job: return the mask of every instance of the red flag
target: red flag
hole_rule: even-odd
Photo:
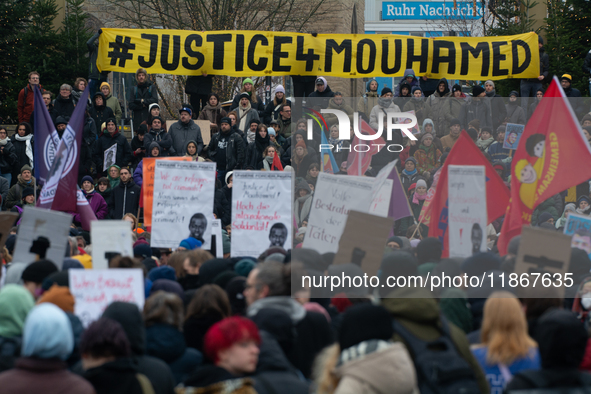
[[[443,246],[443,253],[442,257],[449,257],[448,211],[448,165],[481,165],[485,167],[486,181],[486,190],[487,212],[488,224],[503,215],[509,202],[510,192],[490,163],[469,136],[466,131],[462,131],[459,138],[450,152],[443,166],[439,172],[439,177],[435,194],[431,202],[430,210],[429,237],[438,237]]]
[[[279,158],[279,153],[277,150],[274,155],[272,165],[271,164],[271,169],[272,171],[275,170],[283,171],[283,167]]]
[[[591,162],[591,149],[585,138],[575,115],[558,79],[554,78],[525,128],[512,161],[511,178],[511,199],[502,228],[498,244],[500,255],[506,254],[508,243],[515,236],[520,234],[523,225],[530,224],[533,211],[539,204],[556,194],[591,178],[591,167],[585,164]]]
[[[385,149],[385,142],[382,137],[369,141],[359,139],[356,134],[351,145],[351,150],[348,155],[347,162],[347,175],[363,176],[371,164],[372,156],[378,153],[380,148],[377,144],[382,144],[381,149]],[[360,133],[364,135],[375,135],[376,133],[367,122],[362,119],[359,120],[360,129]],[[354,150],[356,146],[358,150]]]

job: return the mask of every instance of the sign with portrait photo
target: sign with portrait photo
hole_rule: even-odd
[[[211,241],[211,223],[214,218],[213,211],[216,173],[216,163],[210,162],[175,162],[162,160],[156,161],[153,202],[151,247],[164,248],[177,248],[183,239],[190,237],[200,240],[206,250]]]
[[[520,140],[525,128],[525,125],[507,123],[506,126],[505,138],[503,148],[506,149],[516,150],[519,144]]]
[[[292,172],[268,171],[233,171],[231,255],[234,257],[241,256],[258,256],[270,247],[277,246],[287,250],[292,248],[292,232],[291,228],[292,204]]]
[[[117,144],[114,144],[114,145],[104,151],[103,171],[107,171],[110,167],[116,163],[117,149]]]

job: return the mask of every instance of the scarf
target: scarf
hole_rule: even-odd
[[[32,148],[31,139],[33,136],[33,134],[25,135],[27,136],[22,137],[18,134],[15,134],[15,139],[18,141],[25,141],[26,143],[26,155],[29,159],[29,164],[32,169],[34,165],[34,161]]]
[[[409,172],[405,169],[403,169],[403,173],[408,176],[412,176],[416,174],[417,173],[417,169],[415,166],[415,169],[413,171]]]
[[[327,142],[335,147],[339,147],[338,148],[335,152],[340,152],[340,150],[342,147],[344,140],[329,138]]]
[[[591,212],[591,205],[584,210],[580,208],[578,208],[577,207],[576,212],[582,215],[589,215]]]
[[[91,190],[87,192],[88,191],[83,190],[84,195],[87,196],[95,192],[95,190],[94,185]]]
[[[4,146],[8,143],[9,139],[8,137],[4,139],[0,139],[0,146]]]
[[[241,130],[246,130],[246,115],[251,109],[251,105],[249,101],[246,107],[239,106],[239,119],[240,117],[239,128]]]
[[[419,201],[425,200],[427,196],[427,193],[423,194],[424,195],[419,195],[419,194],[415,192],[413,195],[413,200],[411,201],[415,204],[419,204]]]
[[[576,211],[575,204],[571,203],[567,204],[566,205],[564,211],[561,217],[556,221],[555,226],[558,229],[565,226],[567,219],[566,217],[565,219],[565,215],[567,211],[575,212]]]
[[[380,107],[387,108],[392,104],[392,98],[385,98],[382,97],[378,98],[378,103]]]
[[[271,167],[273,160],[273,158],[269,156],[266,156],[263,161],[263,166],[265,171],[271,171]]]

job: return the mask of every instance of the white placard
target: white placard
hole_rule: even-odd
[[[104,151],[103,171],[107,171],[112,165],[116,164],[117,150],[117,144],[114,144],[114,145]]]
[[[136,304],[141,312],[145,301],[143,273],[141,269],[125,269],[91,270],[72,269],[68,270],[69,276],[69,285],[70,291],[75,299],[74,314],[79,317],[85,328],[92,322],[100,318],[103,312],[111,302],[120,301]]]
[[[388,217],[391,195],[392,195],[393,181],[392,179],[386,179],[382,184],[380,188],[373,197],[369,212],[371,214],[382,217]]]
[[[53,262],[61,269],[68,244],[69,229],[73,218],[70,214],[28,206],[25,206],[18,232],[14,253],[13,262],[29,264],[35,261],[37,255],[30,252],[31,247],[34,241],[40,237],[44,237],[48,239],[50,244],[45,257]]]
[[[320,253],[337,252],[340,238],[344,229],[349,210],[354,210],[368,213],[372,199],[372,189],[374,182],[374,178],[364,177],[356,177],[319,173],[311,208],[306,236],[302,247],[314,249]]]
[[[242,256],[252,256],[256,257],[272,246],[280,246],[287,250],[292,248],[292,225],[291,221],[292,213],[292,172],[266,171],[234,171],[233,176],[231,255],[235,257]]]
[[[123,256],[134,257],[133,248],[131,222],[120,220],[101,220],[91,222],[92,256],[92,261],[93,269],[108,269],[108,253],[117,253]]]
[[[210,162],[184,162],[156,160],[153,202],[151,246],[163,248],[177,248],[182,240],[191,236],[203,240],[203,248],[207,250],[211,239],[211,224],[214,217],[213,212],[216,170],[216,163]]]
[[[214,219],[212,222],[212,235],[215,236],[216,250],[216,258],[223,258],[223,246],[222,231],[222,227],[221,220],[219,219]]]
[[[450,257],[469,257],[475,253],[487,251],[487,241],[486,237],[487,217],[486,189],[485,166],[471,166],[449,165],[448,170],[449,232],[449,243]]]

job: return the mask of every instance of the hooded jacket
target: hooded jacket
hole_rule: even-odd
[[[295,367],[301,371],[303,375],[307,378],[311,377],[312,368],[312,364],[315,358],[322,349],[332,343],[333,339],[331,329],[325,317],[321,314],[313,312],[307,312],[302,305],[295,300],[288,296],[271,296],[256,301],[249,306],[247,310],[247,317],[252,318],[261,310],[267,308],[277,309],[285,312],[290,316],[296,334],[296,338],[291,351],[286,356]]]
[[[363,97],[360,98],[357,105],[357,109],[368,117],[372,109],[377,105],[379,96],[379,84],[376,79],[372,79],[366,83],[366,91]],[[371,81],[376,82],[377,86],[375,91],[370,91],[370,85]]]
[[[200,154],[204,146],[200,127],[191,119],[190,119],[188,123],[184,123],[180,120],[172,125],[168,132],[172,141],[172,148],[177,156],[184,156],[186,153],[186,146],[189,141],[197,141],[197,153]]]
[[[394,96],[393,102],[401,108],[404,108],[405,104],[409,102],[412,95],[411,93],[412,89],[411,85],[405,80],[402,80],[398,86],[398,87],[397,91],[400,92],[398,96]],[[408,93],[406,95],[402,95],[402,89],[404,88],[408,89]]]
[[[391,343],[380,341],[383,347],[370,353],[363,353],[370,341],[364,341],[355,346],[358,350],[355,357],[344,362],[340,361],[334,371],[341,378],[334,394],[354,394],[358,393],[379,394],[418,393],[416,372],[409,354],[405,347],[400,343]]]
[[[33,188],[33,185],[37,185],[37,195],[38,197],[41,189],[33,176],[29,182],[25,182],[19,173],[17,177],[17,183],[10,188],[6,197],[5,206],[8,211],[14,206],[21,203],[22,197],[22,193],[25,188],[29,187]]]
[[[230,171],[243,168],[246,157],[246,151],[242,137],[231,128],[227,133],[221,131],[213,136],[208,146],[208,153],[210,158],[218,164],[218,171]],[[218,149],[224,149],[223,146],[225,146],[225,158],[218,157],[219,151]]]
[[[319,77],[318,79],[322,80],[325,88],[323,92],[319,92],[318,90],[314,90],[313,92],[309,94],[310,102],[310,106],[314,107],[327,108],[329,103],[330,98],[334,97],[334,93],[331,89],[324,77]]]
[[[438,85],[442,83],[445,85],[445,90],[441,95],[437,87],[436,91],[426,99],[426,117],[434,121],[434,128],[438,137],[442,137],[449,128],[449,122],[453,117],[450,110],[450,101],[451,93],[448,82],[446,78],[440,78]]]
[[[415,73],[412,69],[406,69],[404,73],[404,80],[402,81],[406,82],[406,76],[413,75],[414,75],[414,79],[412,81],[409,85],[410,85],[409,93],[410,93],[410,89],[415,86],[419,86],[419,80]],[[399,84],[394,95],[394,97],[400,97],[401,88],[402,84],[403,83]]]
[[[15,360],[20,354],[22,342],[22,335],[26,317],[35,304],[35,302],[30,292],[22,286],[14,284],[9,284],[4,286],[0,292],[0,372],[13,368]]]
[[[105,95],[106,104],[113,112],[116,119],[118,126],[120,122],[122,115],[121,104],[120,106],[119,100],[112,95],[112,91],[110,86],[108,82],[104,82],[100,84],[101,90],[103,86],[107,86],[109,89],[109,93],[106,97]]]
[[[125,136],[120,133],[118,127],[112,135],[107,132],[101,134],[95,147],[94,158],[94,162],[96,165],[99,172],[103,172],[104,154],[105,151],[114,145],[117,145],[115,161],[115,164],[120,167],[127,166],[130,161],[132,160],[133,156],[130,145]]]
[[[107,101],[104,95],[101,91],[97,91],[94,96],[92,102],[92,106],[89,111],[90,116],[91,116],[97,125],[101,125],[111,118],[115,118],[113,110],[107,105]],[[99,106],[96,103],[96,97],[101,97],[103,101],[103,104]],[[115,124],[118,125],[118,123]]]
[[[177,384],[182,382],[187,379],[194,370],[202,363],[203,357],[201,353],[195,349],[187,347],[183,334],[176,327],[165,324],[156,324],[146,328],[147,350],[147,354],[158,358],[167,363],[171,370]]]
[[[492,127],[492,120],[489,106],[485,100],[485,98],[481,98],[477,99],[472,98],[463,105],[460,114],[459,119],[462,123],[462,127],[467,130],[468,129],[468,125],[472,120],[477,119],[480,121],[480,127]]]
[[[250,166],[254,168],[258,168],[260,162],[262,164],[263,157],[263,153],[266,148],[270,143],[270,137],[267,131],[265,138],[261,137],[258,129],[255,135],[255,141],[249,144],[247,148],[246,155],[246,161],[245,166]]]
[[[414,335],[423,340],[427,341],[431,341],[440,337],[440,312],[436,301],[427,290],[420,288],[396,288],[387,296],[391,298],[382,298],[382,305],[390,312],[391,316]],[[476,378],[482,394],[488,394],[490,391],[485,376],[476,360],[470,351],[468,341],[464,333],[453,324],[448,323],[452,341],[454,343],[459,354],[470,366],[473,371]],[[400,343],[401,339],[398,334],[394,334],[393,340]]]
[[[120,220],[127,213],[137,214],[139,206],[139,202],[141,194],[141,188],[130,178],[127,183],[120,182],[113,190],[109,204],[109,215],[111,219]]]
[[[138,369],[131,358],[120,358],[115,360],[85,371],[82,376],[92,384],[97,394],[145,394],[138,379]]]
[[[145,375],[151,382],[156,394],[174,394],[174,378],[167,364],[157,358],[146,355],[146,333],[142,316],[136,305],[124,302],[113,302],[107,307],[102,316],[110,318],[120,323],[126,334],[131,346],[132,355],[131,359],[134,366],[137,367],[138,372]]]
[[[132,112],[134,130],[137,130],[142,122],[147,121],[149,117],[149,104],[158,103],[158,94],[157,89],[146,75],[146,81],[142,84],[133,87],[131,94],[129,98],[128,107]]]
[[[144,141],[144,146],[148,152],[150,147],[153,142],[157,142],[161,149],[159,157],[163,157],[174,156],[176,151],[172,148],[173,142],[170,133],[163,129],[158,130],[150,129],[150,131],[145,134]]]

